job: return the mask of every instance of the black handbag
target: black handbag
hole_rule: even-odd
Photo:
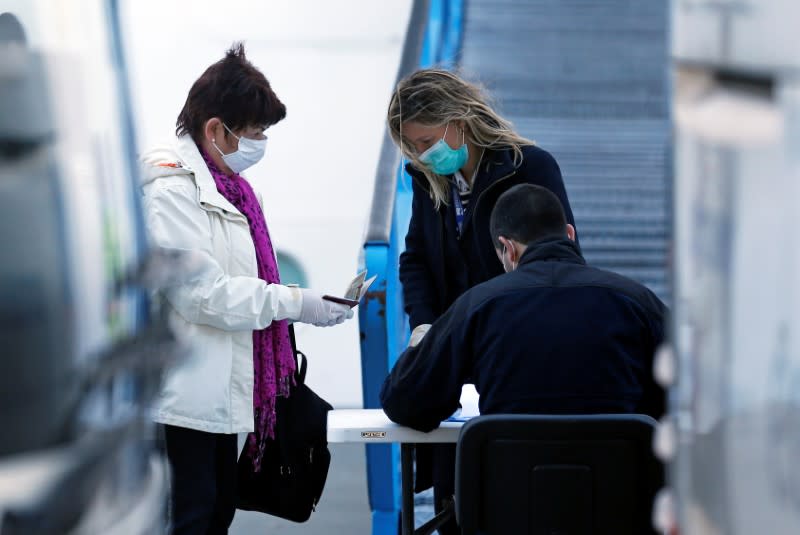
[[[304,383],[307,367],[307,359],[296,347],[293,329],[290,325],[290,336],[297,363],[295,382],[288,397],[278,397],[276,401],[276,416],[275,439],[267,440],[259,472],[255,472],[245,444],[238,460],[237,508],[262,512],[297,522],[305,522],[310,516],[321,496],[327,476],[331,458],[327,445],[327,412],[332,409],[331,405],[315,393]]]

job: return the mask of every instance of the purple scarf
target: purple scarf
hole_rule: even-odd
[[[253,331],[254,390],[253,397],[255,424],[255,431],[247,436],[247,452],[253,463],[254,471],[259,472],[266,440],[274,437],[276,418],[276,396],[288,396],[296,365],[294,354],[290,341],[287,320],[274,321],[264,329]],[[270,284],[281,283],[269,234],[261,207],[251,185],[237,173],[229,177],[221,171],[205,151],[199,149],[216,184],[217,190],[238,210],[246,217],[255,248],[259,278]]]

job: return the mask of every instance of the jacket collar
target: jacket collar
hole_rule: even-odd
[[[539,261],[555,261],[572,263],[585,265],[586,262],[581,253],[579,248],[575,242],[566,238],[551,237],[539,240],[529,243],[527,248],[520,258],[519,265],[524,265]]]
[[[201,205],[210,205],[231,213],[241,214],[217,189],[216,184],[197,146],[190,135],[184,135],[177,138],[175,145],[175,149],[185,167],[193,173],[196,185],[198,189],[198,197]]]
[[[478,176],[484,175],[488,178],[490,183],[497,179],[507,175],[515,170],[515,166],[513,160],[513,152],[511,148],[507,148],[502,150],[488,151],[484,154],[483,162],[481,162],[481,169]]]
[[[506,148],[497,150],[487,150],[479,167],[479,171],[473,186],[473,194],[478,184],[490,184],[497,179],[507,175],[512,172],[515,168],[513,160],[513,153],[511,148]],[[416,167],[409,161],[405,166],[406,171],[426,192],[430,193],[430,188],[423,172]]]

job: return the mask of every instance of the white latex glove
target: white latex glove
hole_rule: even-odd
[[[430,328],[432,324],[420,324],[412,331],[408,346],[411,347],[418,345]]]
[[[302,288],[302,305],[300,315],[297,321],[323,327],[339,324],[353,317],[353,311],[349,306],[322,299],[320,295],[309,289]]]

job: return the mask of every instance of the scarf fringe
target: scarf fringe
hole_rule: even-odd
[[[270,407],[260,408],[256,408],[254,412],[256,426],[256,431],[248,434],[247,441],[248,446],[247,451],[248,456],[251,460],[253,468],[256,473],[260,472],[267,441],[276,439],[276,433],[277,417],[275,400],[273,399]],[[293,372],[292,375],[281,378],[277,383],[277,396],[284,397],[288,397],[291,393],[291,388],[297,384]]]

